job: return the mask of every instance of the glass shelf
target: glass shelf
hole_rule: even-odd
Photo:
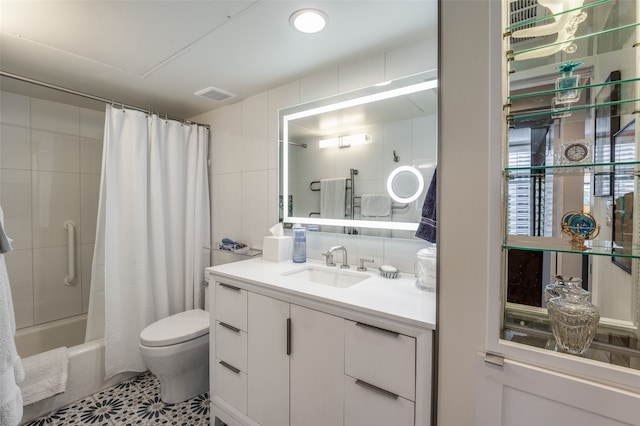
[[[616,176],[626,176],[637,175],[640,171],[640,162],[637,161],[633,162],[619,162],[597,163],[590,163],[570,165],[552,165],[542,166],[520,167],[505,167],[505,178],[511,178],[516,177],[523,178],[532,175],[538,176],[541,173],[535,173],[543,171],[547,174],[552,174],[556,172],[563,174],[574,171],[577,173],[581,172],[588,173],[610,173]]]
[[[545,48],[563,45],[591,39],[610,34],[626,30],[630,30],[640,26],[640,23],[636,22],[614,28],[583,35],[557,42],[549,43],[545,43],[538,46],[516,51],[510,50],[506,52],[507,60],[511,60],[516,59],[518,55],[531,52]]]
[[[605,362],[609,364],[622,366],[630,368],[640,369],[640,352],[638,338],[632,331],[617,330],[608,326],[601,320],[596,335],[588,350],[581,357]],[[501,337],[506,340],[553,351],[557,351],[554,337],[545,314],[541,314],[536,316],[523,314],[517,311],[509,311],[506,315]]]
[[[603,107],[620,106],[620,115],[636,113],[640,108],[640,98],[636,98],[634,99],[626,99],[618,101],[584,105],[579,105],[565,109],[563,112],[569,113],[594,109]],[[558,112],[553,112],[550,107],[547,109],[542,109],[535,112],[526,112],[518,114],[517,113],[511,114],[508,113],[506,117],[508,121],[515,121],[526,120],[534,118],[539,118],[546,117],[554,119],[557,118],[565,118],[563,117],[552,117],[558,114]]]
[[[640,247],[628,247],[624,248],[617,245],[611,241],[597,239],[586,241],[585,244],[588,249],[583,251],[574,249],[571,246],[568,239],[547,237],[533,237],[508,235],[505,241],[502,245],[503,249],[512,249],[532,251],[547,251],[563,253],[604,256],[626,258],[640,258]]]
[[[608,81],[601,83],[580,85],[574,88],[562,89],[557,89],[524,93],[513,95],[507,97],[507,102],[534,97],[554,95],[558,93],[567,91],[572,90],[576,90],[591,89],[615,85],[626,85],[637,82],[640,82],[640,77],[631,79],[612,81]],[[579,69],[575,72],[579,73]]]

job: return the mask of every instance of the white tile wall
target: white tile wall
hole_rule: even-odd
[[[386,54],[385,74],[387,80],[396,79],[405,76],[411,75],[421,71],[433,70],[437,69],[437,48],[438,42],[437,37],[418,40],[415,42],[388,52]]]
[[[98,208],[100,184],[100,175],[86,174],[80,174],[80,215],[79,230],[77,240],[79,244],[93,244],[95,241],[96,227],[96,220],[98,212]]]
[[[12,245],[14,249],[32,249],[32,231],[31,224],[32,220],[31,207],[31,172],[26,170],[15,170],[2,168],[0,171],[0,203],[4,212],[5,230],[9,236],[13,241]]]
[[[82,137],[80,140],[80,173],[95,174],[99,175],[101,173],[102,163],[103,139],[95,139],[86,137]]]
[[[67,267],[68,254],[66,246],[55,246],[57,247],[37,248],[33,250],[33,271],[35,320],[37,324],[75,315],[82,313],[82,285],[80,275],[73,286],[65,286],[64,279],[68,276]],[[76,251],[76,263],[79,264],[80,256]]]
[[[58,246],[67,244],[67,232],[64,227],[65,221],[72,220],[78,227],[80,223],[80,175],[71,173],[47,172],[32,171],[32,215],[33,247],[37,248]]]
[[[0,168],[5,168],[30,170],[31,152],[30,132],[28,128],[5,124],[0,124]]]
[[[225,108],[215,115],[217,127],[212,126],[215,130],[213,146],[214,148],[214,165],[214,173],[221,173],[240,172],[242,169],[242,142],[241,129],[242,113],[242,103],[237,103]]]
[[[313,101],[338,94],[338,68],[332,68],[307,77],[300,80],[300,97],[299,101],[285,106],[292,106],[300,103],[304,103]]]
[[[270,91],[268,95],[268,131],[267,150],[268,162],[267,166],[269,170],[277,170],[279,162],[279,120],[279,110],[299,103],[300,84],[297,81],[292,83],[285,85]]]
[[[79,166],[80,150],[79,137],[76,135],[71,135],[46,131],[31,130],[31,146],[32,168],[34,170],[60,172],[79,173]]]
[[[79,135],[84,138],[96,139],[102,141],[104,137],[104,123],[105,111],[98,111],[81,108],[80,111],[80,131]]]
[[[235,240],[242,238],[242,212],[243,208],[242,201],[242,180],[243,174],[239,173],[228,173],[216,175],[214,181],[212,197],[213,201],[213,209],[218,213],[213,218],[213,241],[221,241],[221,239],[226,237]]]
[[[268,222],[269,217],[268,180],[269,175],[266,169],[259,171],[242,173],[242,233],[241,238],[252,247],[262,247],[263,236],[268,235],[268,229],[274,224]]]
[[[28,97],[6,92],[0,92],[0,122],[4,124],[10,124],[27,128],[29,128],[31,123],[30,102],[30,98]]]
[[[80,127],[80,108],[46,100],[31,98],[31,128],[78,136]]]
[[[268,168],[268,149],[269,147],[267,138],[268,132],[268,96],[266,92],[249,98],[242,102],[242,113],[241,128],[242,139],[241,143],[242,149],[242,172],[252,171],[265,170]]]
[[[370,86],[377,83],[383,82],[387,79],[385,75],[385,55],[381,54],[356,62],[338,68],[338,93],[342,93]]]
[[[0,202],[5,213],[5,225],[9,234],[14,240],[14,251],[6,255],[18,328],[79,314],[87,311],[101,167],[104,113],[0,91]],[[67,234],[63,226],[67,219],[77,223],[76,282],[71,288],[62,283],[68,273]]]

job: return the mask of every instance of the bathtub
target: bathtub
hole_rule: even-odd
[[[16,331],[15,340],[18,353],[23,358],[63,346],[70,347],[84,343],[87,318],[87,314],[82,314],[33,326],[20,329]]]
[[[67,383],[65,392],[25,406],[22,423],[25,423],[35,418],[50,412],[135,376],[141,373],[125,373],[119,374],[107,380],[104,379],[104,365],[105,355],[104,338],[69,347],[69,343],[57,344],[57,339],[50,336],[58,334],[65,335],[79,334],[78,322],[86,322],[86,314],[81,319],[56,321],[51,323],[22,330],[16,333],[16,342],[24,352],[19,354],[23,357],[62,346],[68,346],[69,361]],[[84,340],[84,328],[80,332]]]

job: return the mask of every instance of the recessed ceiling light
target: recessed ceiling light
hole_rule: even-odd
[[[302,9],[293,13],[290,17],[289,21],[291,25],[299,31],[306,33],[315,33],[320,31],[325,27],[327,19],[327,15],[322,11],[314,9]]]

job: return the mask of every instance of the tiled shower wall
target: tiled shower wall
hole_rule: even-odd
[[[13,240],[14,251],[5,255],[13,295],[17,327],[22,328],[87,312],[88,305],[99,190],[104,122],[104,112],[81,108],[0,91],[0,204],[4,212],[6,231]],[[64,222],[69,220],[76,222],[76,280],[74,286],[66,286],[63,281],[68,274],[67,232],[64,228]]]

